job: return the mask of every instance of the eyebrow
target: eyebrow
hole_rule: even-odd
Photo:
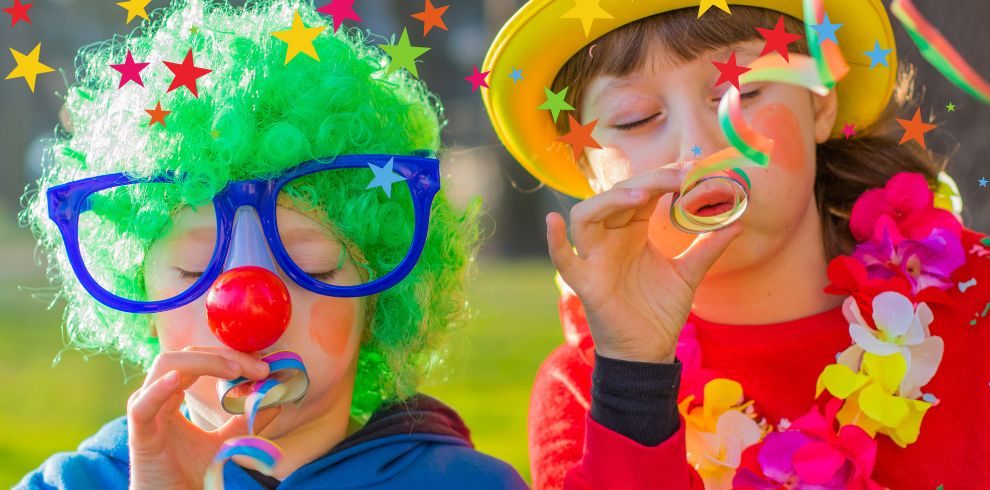
[[[707,57],[717,60],[723,60],[728,58],[732,53],[736,53],[737,57],[737,63],[740,54],[752,54],[759,58],[760,46],[753,44],[757,40],[750,40],[723,47],[717,50],[706,52],[684,63],[689,63]],[[615,81],[611,81],[607,90],[602,90],[589,99],[591,105],[596,105],[601,97],[612,90],[624,88],[642,83],[643,76],[637,72],[629,75],[613,77]]]

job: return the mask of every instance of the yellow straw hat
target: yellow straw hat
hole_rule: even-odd
[[[547,100],[544,89],[550,88],[560,68],[574,55],[596,39],[621,26],[652,15],[683,8],[699,8],[699,0],[530,0],[506,23],[496,37],[485,59],[483,71],[489,71],[489,89],[482,91],[483,100],[495,130],[505,147],[531,174],[552,188],[574,197],[585,198],[593,194],[585,176],[580,171],[568,146],[556,140],[558,135],[549,111],[537,109]],[[843,25],[836,33],[840,47],[850,66],[850,73],[837,85],[838,113],[833,135],[840,135],[844,123],[851,123],[862,129],[875,122],[890,100],[896,81],[896,52],[894,35],[882,0],[824,0],[830,22]],[[798,0],[729,0],[727,5],[756,6],[778,11],[803,20],[802,2]],[[892,49],[888,59],[889,67],[877,66],[872,70],[868,53],[877,41],[883,49]],[[586,35],[585,25],[591,26]]]

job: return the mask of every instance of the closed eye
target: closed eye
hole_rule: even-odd
[[[187,271],[183,269],[177,267],[175,268],[179,273],[180,278],[190,280],[194,280],[198,279],[203,275],[203,271]]]
[[[630,123],[620,124],[615,125],[614,128],[621,131],[625,131],[633,129],[643,125],[649,122],[655,118],[661,115],[661,113],[656,113],[646,118],[636,121]]]

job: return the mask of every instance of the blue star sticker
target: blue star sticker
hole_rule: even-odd
[[[384,167],[377,167],[369,161],[368,165],[374,174],[374,179],[365,189],[370,189],[374,187],[381,187],[386,194],[390,199],[393,183],[405,181],[405,178],[396,174],[393,170],[394,162],[394,157],[386,163]]]
[[[831,40],[838,45],[838,41],[836,37],[836,31],[845,24],[835,24],[831,23],[828,14],[826,13],[822,24],[814,25],[811,26],[816,32],[818,36],[818,43],[819,45],[826,40]]]
[[[522,70],[520,69],[513,69],[512,73],[510,74],[510,78],[514,79],[514,83],[516,83],[520,80],[522,79]]]
[[[702,150],[699,146],[695,145],[695,146],[691,148],[692,153],[696,156],[700,156],[702,152]]]
[[[987,187],[988,182],[990,182],[986,179],[982,177],[978,180],[980,188],[981,187]]]
[[[876,41],[874,49],[864,53],[871,58],[871,64],[870,69],[872,69],[879,64],[889,67],[886,57],[893,49],[881,49],[878,41]]]

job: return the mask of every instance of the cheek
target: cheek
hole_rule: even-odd
[[[355,323],[359,313],[358,300],[346,298],[325,298],[317,301],[311,306],[309,329],[311,338],[324,352],[333,357],[339,357],[343,355],[356,330]]]
[[[758,132],[774,140],[774,146],[771,158],[771,166],[778,166],[793,170],[798,170],[803,168],[808,158],[805,140],[811,129],[806,130],[792,110],[785,104],[772,104],[763,108],[753,117],[752,126]]]
[[[178,309],[156,314],[155,323],[161,346],[167,351],[180,350],[185,347],[196,344],[196,322],[186,310],[188,308],[182,308]]]

